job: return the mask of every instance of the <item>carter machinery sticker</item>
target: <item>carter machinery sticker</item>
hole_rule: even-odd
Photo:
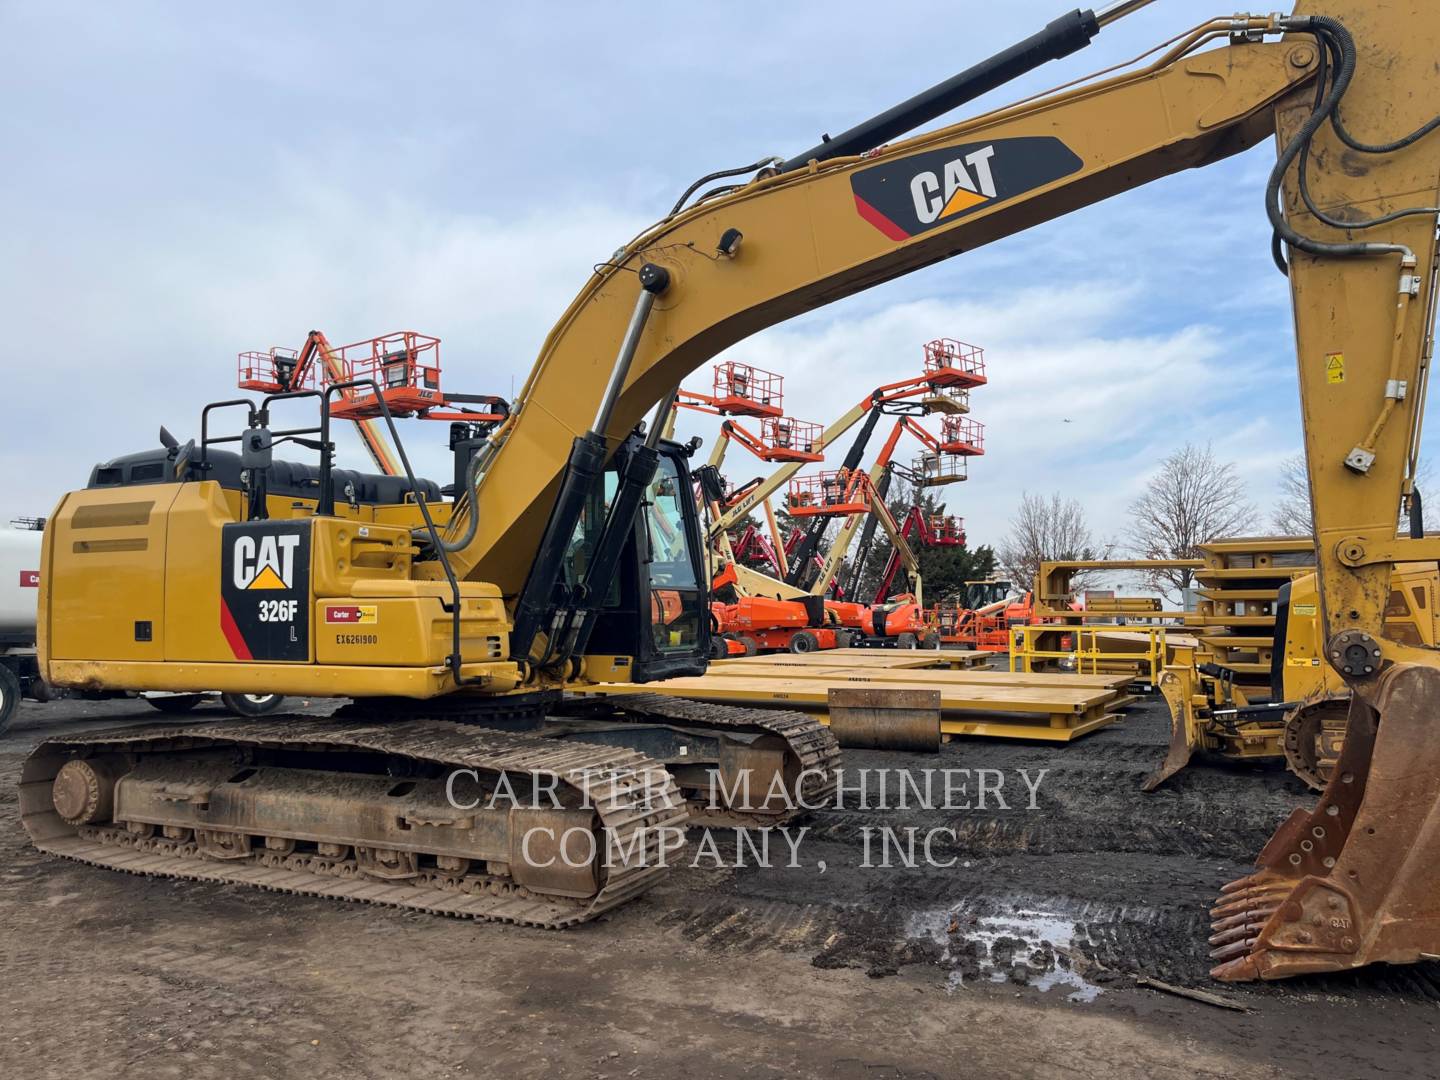
[[[26,588],[38,588],[40,581],[40,575],[38,570],[21,570],[19,573],[19,587]]]
[[[850,180],[858,214],[892,240],[902,241],[1053,182],[1082,169],[1082,160],[1054,136],[1026,136],[953,146],[910,155],[856,172]]]
[[[327,624],[356,625],[372,625],[378,623],[378,605],[352,605],[329,605],[324,608],[324,619]]]
[[[222,531],[220,620],[223,634],[237,660],[306,662],[309,658],[310,522],[259,522],[226,524]]]

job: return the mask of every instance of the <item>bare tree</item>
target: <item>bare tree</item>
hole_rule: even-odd
[[[1285,535],[1307,536],[1313,533],[1308,477],[1304,453],[1288,457],[1280,464],[1280,496],[1271,515],[1271,524],[1276,531]],[[1440,492],[1434,501],[1422,499],[1424,526],[1427,532],[1440,530]],[[1432,490],[1430,461],[1423,459],[1417,465],[1415,487],[1424,494]],[[1399,516],[1400,528],[1408,528],[1409,521],[1407,513],[1402,506]]]
[[[1199,544],[1220,538],[1243,535],[1255,524],[1256,512],[1233,464],[1217,462],[1208,444],[1204,447],[1188,444],[1165,459],[1147,484],[1145,491],[1130,505],[1130,542],[1140,557],[1148,559],[1191,559],[1199,557]],[[1144,576],[1149,586],[1169,595],[1191,586],[1194,571],[1187,569],[1150,570]]]
[[[1308,480],[1304,455],[1296,454],[1282,461],[1279,468],[1280,494],[1271,513],[1271,526],[1277,534],[1289,536],[1307,536],[1313,533]]]
[[[1025,492],[1011,524],[1010,532],[997,551],[998,561],[1006,576],[1019,588],[1030,589],[1042,562],[1062,560],[1094,560],[1109,557],[1112,545],[1098,542],[1092,537],[1084,510],[1076,500],[1064,498],[1057,492],[1047,497]],[[1071,578],[1072,586],[1078,591],[1095,572],[1080,571]]]

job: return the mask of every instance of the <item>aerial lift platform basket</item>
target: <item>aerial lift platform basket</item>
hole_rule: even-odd
[[[943,417],[941,433],[939,440],[939,449],[946,454],[962,456],[978,456],[984,454],[984,425],[970,417],[962,415],[948,415]]]
[[[772,462],[818,462],[824,459],[823,427],[818,423],[783,416],[762,418],[760,441],[764,449],[761,455],[764,460]]]
[[[964,525],[964,519],[941,513],[926,515],[924,522],[924,529],[921,542],[928,546],[958,546],[966,544],[966,535]]]
[[[985,372],[984,349],[948,337],[927,342],[924,347],[924,369],[931,386],[936,388],[951,387],[968,389],[983,385],[988,381]]]
[[[783,389],[783,376],[734,361],[727,361],[714,366],[713,392],[710,403],[722,414],[777,418],[782,415]]]
[[[824,461],[823,429],[820,424],[784,416],[772,417],[761,418],[761,427],[758,435],[733,420],[727,420],[722,427],[722,437],[738,442],[758,458],[768,463],[791,463],[802,464]]]
[[[921,399],[921,403],[927,412],[943,415],[957,415],[970,413],[970,388],[963,386],[941,386],[932,389]]]
[[[237,384],[240,389],[263,393],[277,393],[315,389],[317,384],[317,369],[311,365],[297,371],[299,364],[298,350],[281,347],[273,347],[267,351],[250,350],[239,353],[237,363]]]
[[[966,457],[952,454],[927,451],[912,460],[912,473],[923,487],[936,487],[968,480],[968,462]]]
[[[793,517],[816,516],[844,516],[867,513],[873,504],[873,490],[865,473],[858,469],[843,469],[794,478],[789,484],[787,510]]]
[[[445,401],[440,389],[439,339],[409,330],[395,332],[340,347],[337,352],[347,382],[372,379],[379,390],[358,392],[352,398],[337,400],[331,408],[332,416],[343,419],[362,419],[380,416],[386,411],[376,399],[378,393],[391,415],[407,415],[444,405]]]

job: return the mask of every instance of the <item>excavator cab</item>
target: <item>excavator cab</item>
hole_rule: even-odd
[[[610,579],[585,648],[587,656],[631,656],[630,681],[639,682],[703,673],[709,653],[709,596],[703,571],[700,525],[684,446],[661,440],[655,476],[646,487],[616,571]],[[572,589],[585,580],[622,478],[640,443],[631,438],[616,452],[581,514],[563,572],[566,585]]]

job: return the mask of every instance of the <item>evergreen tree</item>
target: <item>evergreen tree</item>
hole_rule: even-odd
[[[987,544],[972,549],[968,544],[927,546],[912,534],[909,541],[920,567],[926,605],[957,600],[965,581],[983,579],[994,575],[997,556]],[[895,473],[885,503],[901,528],[918,495],[920,511],[929,519],[946,517],[946,505],[933,489],[919,488],[903,477]],[[869,555],[866,559],[857,592],[851,599],[867,603],[874,601],[892,550],[892,544],[882,531],[877,530]],[[892,585],[894,591],[906,591],[903,568]]]

